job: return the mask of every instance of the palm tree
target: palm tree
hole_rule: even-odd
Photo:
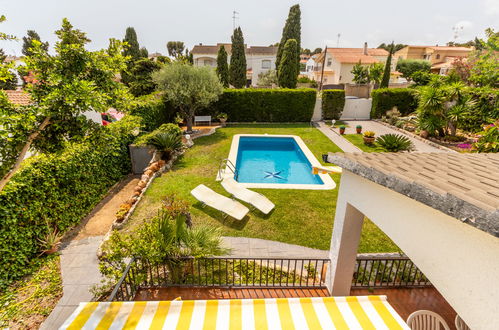
[[[425,131],[430,135],[434,135],[437,130],[440,135],[444,135],[443,129],[445,108],[446,96],[443,90],[439,88],[435,88],[431,86],[423,86],[418,91],[418,107],[417,109],[420,128]]]

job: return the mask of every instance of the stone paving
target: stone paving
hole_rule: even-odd
[[[325,123],[321,121],[322,122],[315,122],[314,124],[316,128],[317,128],[325,135],[342,150],[345,152],[350,152],[348,153],[357,152],[362,152],[361,150],[344,138],[340,135],[338,131],[335,131],[330,128],[331,127],[325,124]]]
[[[81,302],[91,301],[93,297],[89,290],[95,284],[100,283],[101,277],[98,266],[98,261],[96,252],[104,236],[94,236],[78,240],[73,240],[66,246],[61,249],[61,256],[60,260],[63,285],[63,296],[47,319],[42,324],[41,329],[58,329]]]

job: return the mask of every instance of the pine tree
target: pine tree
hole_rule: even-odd
[[[27,32],[27,36],[23,37],[23,42],[22,51],[23,55],[28,56],[29,56],[33,55],[30,49],[32,46],[32,40],[36,40],[41,42],[40,37],[36,31],[32,30],[28,30]],[[43,42],[42,44],[42,48],[44,51],[48,51],[48,46],[49,46],[48,42]]]
[[[281,40],[279,44],[277,53],[276,58],[276,67],[279,76],[279,71],[280,63],[282,59],[284,50],[286,43],[289,39],[295,39],[297,46],[297,50],[301,49],[301,12],[300,7],[298,4],[291,7],[285,25],[283,29]],[[299,51],[298,51],[295,60],[296,69],[299,73],[300,57]]]
[[[246,74],[247,66],[246,62],[244,40],[242,31],[240,27],[235,29],[233,34],[231,38],[232,44],[232,55],[230,60],[229,75],[229,80],[230,84],[237,88],[243,88],[246,84]]]
[[[224,87],[229,87],[229,69],[227,59],[227,54],[225,50],[225,46],[221,45],[218,51],[217,58],[217,65],[216,72],[220,80],[220,81]]]
[[[289,39],[286,43],[283,50],[281,61],[279,67],[278,82],[280,87],[287,88],[296,88],[298,72],[298,68],[296,65],[296,55],[299,49],[297,45],[297,41],[294,39]]]
[[[392,42],[389,52],[388,58],[387,58],[384,71],[383,73],[383,77],[380,84],[380,88],[388,88],[389,84],[390,75],[391,65],[392,54],[394,49],[394,43]]]

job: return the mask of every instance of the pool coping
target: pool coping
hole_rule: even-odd
[[[321,164],[300,137],[295,135],[260,134],[235,134],[233,137],[228,158],[237,169],[237,159],[240,137],[272,137],[293,138],[300,148],[312,166],[322,167]],[[331,190],[335,188],[336,184],[332,178],[327,174],[318,174],[324,184],[287,184],[265,183],[241,183],[235,180],[236,183],[242,187],[247,188],[280,189],[292,189],[315,190]],[[224,171],[221,179],[229,178],[233,178],[233,173],[229,171]]]

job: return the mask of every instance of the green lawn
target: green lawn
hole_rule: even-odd
[[[229,196],[215,179],[220,161],[228,156],[233,135],[246,133],[291,134],[300,136],[317,158],[321,161],[321,154],[342,151],[318,130],[305,124],[286,125],[249,125],[228,127],[220,129],[213,135],[196,139],[193,147],[186,151],[182,158],[177,161],[172,171],[164,174],[153,181],[124,230],[131,230],[144,219],[155,215],[161,204],[161,198],[168,194],[174,193],[192,203],[191,213],[195,224],[205,224],[222,227],[223,235],[268,239],[322,249],[329,249],[338,189],[324,191],[273,189],[255,189],[269,198],[277,207],[267,216],[253,210],[242,222],[230,218],[223,220],[221,213],[208,207],[204,208],[190,195],[190,191],[198,185],[203,184],[222,194]],[[366,219],[359,252],[389,252],[398,250],[396,246],[376,227]],[[334,182],[339,183],[339,175],[333,175]]]
[[[344,134],[342,136],[360,149],[365,152],[383,152],[384,150],[383,148],[375,143],[371,145],[367,145],[364,143],[363,136],[362,134]]]

